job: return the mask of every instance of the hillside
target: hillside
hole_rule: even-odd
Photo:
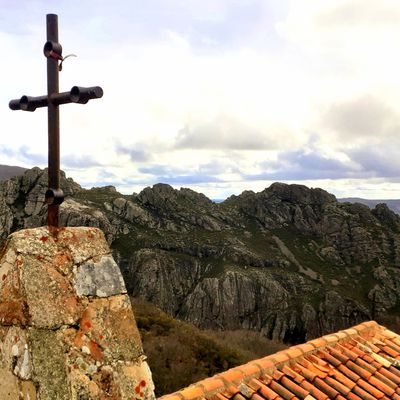
[[[321,189],[310,189],[304,186],[276,183],[259,193],[248,191],[216,204],[203,195],[188,189],[175,190],[168,185],[158,184],[147,188],[137,195],[123,196],[112,187],[85,190],[63,175],[61,183],[67,198],[62,206],[61,223],[68,226],[86,225],[100,227],[104,231],[124,274],[128,290],[132,296],[150,301],[170,315],[205,329],[220,330],[246,329],[261,332],[267,338],[292,343],[302,342],[310,338],[351,326],[370,318],[391,320],[394,325],[398,324],[400,276],[400,217],[383,204],[371,209],[361,204],[341,203],[332,195]],[[44,194],[47,184],[47,175],[36,167],[19,177],[0,183],[0,238],[5,239],[10,232],[21,228],[45,224]]]
[[[14,176],[18,176],[23,175],[23,173],[28,169],[16,166],[0,165],[0,180],[10,179]]]

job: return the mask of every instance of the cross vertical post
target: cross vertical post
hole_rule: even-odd
[[[98,86],[90,87],[73,86],[69,92],[59,92],[59,73],[64,59],[62,55],[62,47],[58,41],[58,17],[55,13],[46,15],[46,27],[47,41],[44,46],[43,52],[47,60],[47,96],[32,97],[24,95],[20,99],[10,100],[9,105],[10,109],[28,111],[32,112],[41,107],[48,107],[48,188],[45,194],[45,202],[48,206],[47,223],[49,227],[59,227],[59,205],[64,201],[64,196],[60,186],[60,137],[59,114],[59,104],[75,103],[86,104],[89,100],[103,97],[103,92],[102,88]]]
[[[59,106],[50,101],[48,104],[48,187],[56,190],[60,190],[60,138],[59,115]],[[58,58],[47,57],[47,84],[48,100],[53,95],[59,93],[59,73]],[[58,16],[54,14],[48,14],[46,18],[47,42],[58,43]],[[59,209],[59,204],[48,204],[48,225],[58,227]]]

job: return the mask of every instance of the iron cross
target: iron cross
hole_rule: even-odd
[[[40,107],[48,107],[48,189],[45,194],[45,201],[48,206],[47,224],[51,227],[59,227],[59,205],[64,201],[64,196],[60,186],[60,166],[59,115],[59,104],[76,103],[86,104],[89,100],[103,97],[103,91],[101,87],[89,87],[87,88],[75,86],[68,92],[59,93],[59,73],[64,59],[62,56],[62,47],[58,41],[58,16],[54,14],[46,15],[47,41],[44,46],[44,54],[47,59],[47,95],[37,97],[23,96],[19,99],[9,101],[9,107],[13,110],[34,111]]]

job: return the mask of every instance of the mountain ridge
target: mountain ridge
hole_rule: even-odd
[[[355,197],[348,197],[346,198],[338,198],[338,202],[342,202],[359,203],[367,205],[370,208],[374,208],[376,205],[381,204],[386,204],[390,209],[398,214],[400,214],[400,199],[367,199]]]
[[[364,204],[371,208],[373,208],[378,204],[382,203],[387,205],[390,209],[400,215],[400,199],[368,199],[357,197],[345,197],[343,198],[337,198],[337,201],[341,202],[358,203]],[[4,180],[12,178],[14,176],[21,176],[29,169],[22,167],[18,166],[0,165],[0,180]],[[227,198],[217,198],[209,199],[213,202],[217,204],[223,203],[225,201],[230,197],[235,197],[235,195],[232,195]],[[97,187],[97,189],[111,190],[117,192],[116,188],[111,185],[101,187]]]
[[[258,193],[247,191],[216,204],[202,194],[183,188],[178,191],[165,183],[146,188],[137,195],[121,195],[112,187],[85,189],[62,173],[61,184],[66,196],[60,215],[61,224],[71,226],[85,225],[99,227],[104,231],[122,271],[130,294],[151,302],[169,314],[205,329],[247,329],[261,332],[266,338],[294,343],[354,325],[367,319],[398,318],[400,278],[400,217],[382,203],[371,210],[365,205],[338,202],[335,196],[321,189],[310,189],[305,186],[276,183]],[[45,224],[44,193],[47,187],[46,171],[35,168],[22,175],[0,183],[0,239],[4,240],[13,230]]]

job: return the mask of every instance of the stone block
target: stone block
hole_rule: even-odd
[[[44,227],[41,228],[29,229],[16,232],[10,235],[9,242],[9,246],[18,254],[24,256],[26,255],[36,257],[43,260],[48,258],[50,261],[57,248],[54,238],[50,233],[48,229]]]
[[[119,269],[112,257],[102,232],[94,228],[63,228],[50,231],[46,228],[22,230],[11,235],[0,255],[0,400],[103,400],[154,399],[154,390],[149,369],[144,359],[141,341],[123,279]]]
[[[72,256],[73,262],[78,265],[91,259],[94,258],[111,253],[102,231],[96,228],[61,228],[57,234],[59,243],[62,243]]]
[[[32,356],[33,372],[33,380],[37,382],[39,388],[38,392],[40,399],[53,400],[70,400],[66,366],[65,347],[58,337],[56,332],[46,329],[29,328],[28,333],[28,341]]]
[[[40,328],[54,328],[70,324],[76,324],[80,317],[82,305],[77,296],[70,276],[65,276],[56,268],[51,264],[46,261],[40,261],[33,257],[25,256],[21,267],[27,305],[31,319],[31,325]]]
[[[76,334],[74,341],[74,345],[83,352],[92,356],[95,360],[100,361],[104,359],[109,361],[116,360],[135,360],[143,354],[140,337],[133,314],[129,298],[125,295],[115,296],[108,299],[92,299],[84,312],[80,321],[79,330]]]
[[[89,296],[106,297],[126,293],[126,287],[122,275],[118,266],[110,255],[102,256],[98,262],[92,261],[84,263],[76,268],[75,281],[75,285],[78,296]]]

